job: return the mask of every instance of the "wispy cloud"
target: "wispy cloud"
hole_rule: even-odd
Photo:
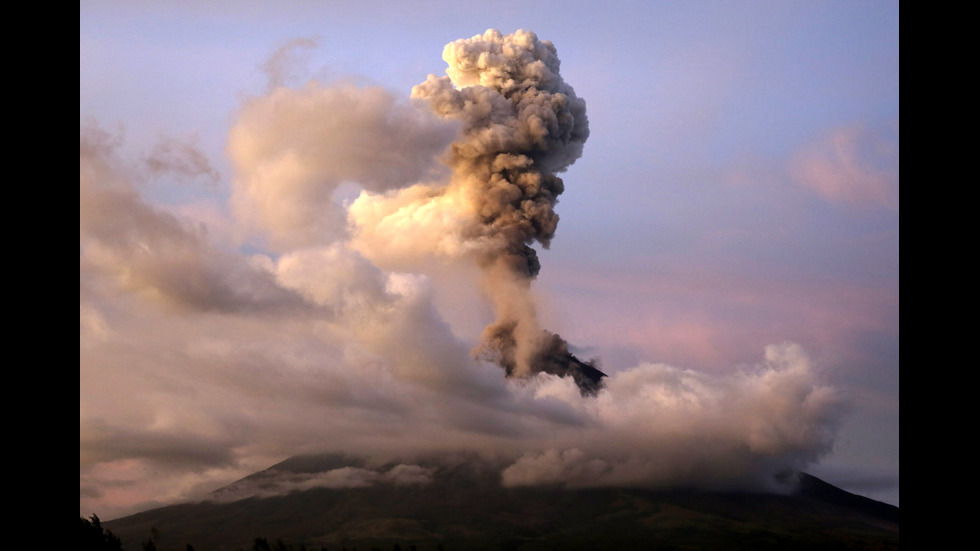
[[[897,120],[893,128],[880,131],[856,125],[838,128],[804,149],[792,160],[790,170],[792,175],[797,182],[831,202],[860,207],[878,207],[897,211],[899,207],[899,164],[898,125]]]

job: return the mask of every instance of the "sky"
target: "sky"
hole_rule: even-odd
[[[853,493],[899,505],[899,374],[898,1],[487,1],[476,4],[441,1],[131,2],[91,0],[80,2],[80,515],[107,519],[196,498],[296,454],[332,451],[403,461],[397,472],[363,475],[358,483],[400,476],[428,480],[414,460],[426,453],[469,449],[504,459],[504,484],[629,485],[776,489],[773,474],[801,469]],[[606,374],[597,392],[586,392],[569,374],[585,364]]]

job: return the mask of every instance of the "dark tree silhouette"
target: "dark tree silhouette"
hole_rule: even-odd
[[[143,542],[142,547],[143,551],[157,551],[157,547],[156,542],[159,538],[159,530],[155,526],[151,526],[151,535],[150,539]]]
[[[96,514],[92,514],[91,520],[80,517],[79,549],[83,551],[122,551],[122,545],[121,540],[110,531],[102,528],[100,521]]]

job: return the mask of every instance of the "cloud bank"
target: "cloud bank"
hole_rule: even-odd
[[[293,492],[321,488],[334,489],[371,487],[379,484],[410,485],[426,485],[432,482],[433,469],[419,465],[400,464],[387,468],[355,467],[343,467],[312,473],[283,472],[272,469],[237,482],[208,496],[209,501],[230,502],[251,497],[271,497],[285,495]]]
[[[651,362],[610,371],[600,386],[581,374],[591,366],[576,359],[563,339],[539,325],[532,283],[539,267],[533,245],[547,246],[557,229],[556,197],[566,190],[558,175],[580,156],[589,133],[584,104],[560,78],[556,47],[523,30],[510,35],[492,31],[446,45],[447,77],[429,76],[405,102],[382,88],[312,82],[297,88],[276,87],[245,102],[229,135],[228,152],[235,168],[228,209],[250,246],[235,248],[217,244],[207,224],[150,202],[139,192],[146,173],[119,155],[120,140],[89,120],[80,124],[80,452],[82,512],[107,518],[175,500],[189,499],[295,454],[327,451],[400,458],[437,451],[472,450],[509,459],[505,484],[772,487],[775,475],[812,464],[831,449],[845,406],[840,394],[823,383],[819,369],[796,344],[770,345],[759,362],[724,377]],[[388,477],[426,478],[409,463],[400,472],[346,471],[269,487],[262,491],[347,483],[373,483]],[[487,329],[475,333],[450,322],[475,315]],[[350,205],[335,196],[346,183],[362,189]]]

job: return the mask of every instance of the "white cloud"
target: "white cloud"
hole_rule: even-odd
[[[767,347],[765,362],[730,375],[716,376],[659,364],[645,364],[611,375],[604,391],[593,400],[574,405],[586,411],[587,419],[581,428],[557,431],[549,449],[527,453],[503,473],[505,484],[560,483],[575,486],[632,485],[659,487],[683,484],[705,487],[765,487],[775,483],[774,474],[805,468],[830,451],[846,406],[839,393],[822,383],[812,362],[797,345],[785,344]]]
[[[359,88],[348,84],[327,86],[311,82],[299,89],[275,88],[267,95],[249,100],[242,109],[229,137],[228,151],[236,170],[233,204],[249,229],[266,233],[274,246],[282,248],[327,244],[344,236],[346,220],[345,211],[334,200],[333,194],[342,183],[351,182],[376,192],[405,187],[433,177],[443,169],[437,158],[455,136],[456,126],[439,120],[426,111],[399,100],[380,87]]]

